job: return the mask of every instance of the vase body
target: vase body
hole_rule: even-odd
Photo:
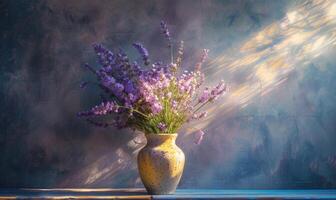
[[[149,194],[170,194],[174,193],[182,175],[184,167],[185,160],[185,156],[182,150],[175,144],[177,134],[146,134],[147,143],[145,147],[141,149],[138,155],[138,167],[141,179],[145,187]]]

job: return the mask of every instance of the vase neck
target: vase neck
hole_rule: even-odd
[[[177,139],[177,134],[146,134],[147,144],[147,146],[157,146],[165,144],[170,145],[175,145],[176,137]]]

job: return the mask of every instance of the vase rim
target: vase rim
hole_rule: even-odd
[[[154,135],[163,136],[174,135],[178,135],[178,133],[145,133],[145,135]]]

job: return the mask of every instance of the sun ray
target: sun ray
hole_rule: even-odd
[[[208,108],[210,114],[204,123],[196,124],[197,128],[203,128],[209,125],[213,120],[224,117],[234,109],[240,109],[244,108],[255,99],[259,98],[273,91],[288,80],[288,75],[298,67],[303,67],[310,63],[316,58],[321,55],[336,44],[336,5],[333,1],[313,0],[296,5],[293,9],[289,10],[284,18],[267,26],[244,42],[237,48],[230,49],[233,52],[238,52],[233,55],[222,54],[213,59],[205,70],[208,76],[220,78],[221,74],[228,74],[233,76],[245,71],[251,72],[246,78],[244,82],[238,81],[231,81],[232,87],[226,98],[222,100],[212,107]],[[234,107],[229,110],[228,107]]]

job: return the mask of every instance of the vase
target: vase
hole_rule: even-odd
[[[177,146],[175,142],[178,134],[146,134],[147,143],[145,147],[140,150],[138,156],[138,167],[141,179],[146,189],[149,194],[154,194],[158,195],[163,194],[170,194],[174,193],[182,175],[184,167],[185,160],[185,156],[182,150]]]

